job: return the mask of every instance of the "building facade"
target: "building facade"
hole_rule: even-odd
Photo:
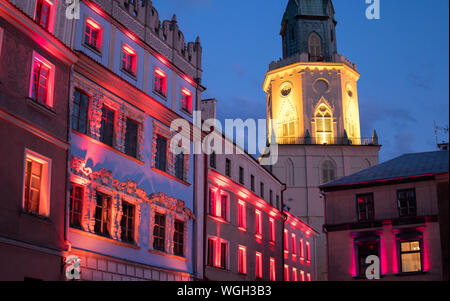
[[[360,76],[355,65],[337,52],[336,44],[334,10],[332,0],[298,1],[290,0],[283,18],[282,25],[283,60],[271,63],[262,87],[266,93],[269,141],[276,141],[278,145],[278,161],[272,168],[273,174],[288,185],[285,194],[285,205],[289,207],[293,214],[301,218],[315,229],[321,229],[324,222],[324,211],[319,186],[336,178],[347,175],[377,164],[379,151],[378,138],[376,132],[369,138],[361,138],[357,83]],[[326,240],[323,234],[318,237],[317,249],[318,259],[318,280],[326,280]]]
[[[441,232],[448,223],[448,217],[443,216],[448,212],[441,212],[444,208],[442,204],[448,203],[448,191],[441,190],[443,186],[448,186],[448,165],[449,155],[448,150],[428,153],[408,154],[321,186],[325,201],[325,228],[328,244],[328,268],[329,280],[340,281],[367,280],[366,271],[370,264],[365,263],[368,256],[375,256],[379,258],[381,280],[388,281],[437,281],[445,279],[444,273],[449,270],[444,261],[448,254],[443,252],[445,242],[448,242],[448,232]]]
[[[2,200],[0,204],[0,280],[44,280],[53,281],[62,280],[63,255],[66,250],[65,211],[67,162],[69,153],[68,121],[71,67],[77,60],[76,55],[58,39],[53,36],[53,25],[40,10],[29,16],[9,1],[0,1],[0,135],[2,142],[0,153],[4,159],[0,164],[0,169]]]

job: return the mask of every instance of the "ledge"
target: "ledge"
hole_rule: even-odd
[[[36,110],[50,117],[54,117],[57,115],[56,110],[55,112],[53,108],[44,104],[42,104],[35,100],[29,97],[26,97],[27,103],[31,107]]]
[[[81,230],[74,228],[70,228],[70,232],[71,232],[85,236],[91,238],[101,240],[106,242],[133,249],[138,250],[142,248],[138,246],[137,245],[120,241],[110,238],[99,235]]]
[[[187,261],[186,262],[189,260],[185,257],[182,257],[177,255],[165,253],[165,252],[149,249],[148,251],[149,253],[162,256],[183,261]]]
[[[191,186],[191,184],[172,175],[155,167],[152,167],[151,169],[156,172],[161,174],[165,176],[182,184],[189,187]]]
[[[226,224],[230,225],[231,223],[227,221],[220,217],[214,216],[210,214],[208,214],[208,217],[212,219],[217,222],[224,224]]]
[[[46,223],[51,224],[54,222],[50,219],[50,217],[42,215],[36,213],[28,212],[22,209],[21,209],[19,213],[20,215],[27,216]]]

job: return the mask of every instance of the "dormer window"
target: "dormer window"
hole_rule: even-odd
[[[41,26],[47,30],[50,30],[50,25],[52,10],[53,3],[51,1],[47,0],[38,0],[36,4],[35,22],[36,22]]]
[[[95,50],[100,51],[101,49],[102,33],[102,29],[100,25],[91,19],[87,19],[86,21],[85,28],[85,36],[84,43],[89,47]]]
[[[136,75],[136,64],[137,56],[136,51],[127,45],[123,45],[122,50],[122,57],[121,66],[122,70],[123,70],[132,75]]]
[[[155,77],[154,88],[155,92],[165,97],[166,97],[167,93],[167,76],[161,69],[157,68],[155,70]]]

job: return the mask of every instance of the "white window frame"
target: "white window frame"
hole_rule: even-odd
[[[22,198],[22,209],[25,210],[25,196],[26,174],[26,163],[27,159],[29,159],[42,164],[41,186],[40,188],[39,211],[39,215],[47,217],[50,217],[50,206],[51,184],[51,180],[52,160],[33,151],[25,148],[24,156],[23,175]]]
[[[32,95],[33,75],[34,64],[36,60],[39,61],[45,65],[49,68],[50,72],[48,79],[47,97],[46,101],[46,105],[53,108],[54,106],[54,94],[55,72],[55,66],[42,56],[38,53],[35,51],[33,51],[30,76],[29,81],[30,79],[29,86],[29,97],[31,98]]]
[[[54,32],[55,24],[57,9],[58,0],[44,0],[44,1],[49,3],[51,7],[50,12],[50,16],[49,20],[48,31],[53,34]],[[35,7],[34,11],[33,20],[37,19],[36,18],[37,9],[37,5],[38,1],[36,0],[35,3]],[[65,0],[61,0],[63,1]]]

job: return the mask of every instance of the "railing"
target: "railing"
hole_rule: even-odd
[[[298,137],[283,137],[281,138],[277,138],[277,143],[283,145],[283,144],[302,145],[367,145],[365,146],[371,145],[375,146],[378,145],[378,138],[352,138],[352,139],[345,137],[340,137],[328,139],[322,140],[324,139],[311,137],[312,138]]]

